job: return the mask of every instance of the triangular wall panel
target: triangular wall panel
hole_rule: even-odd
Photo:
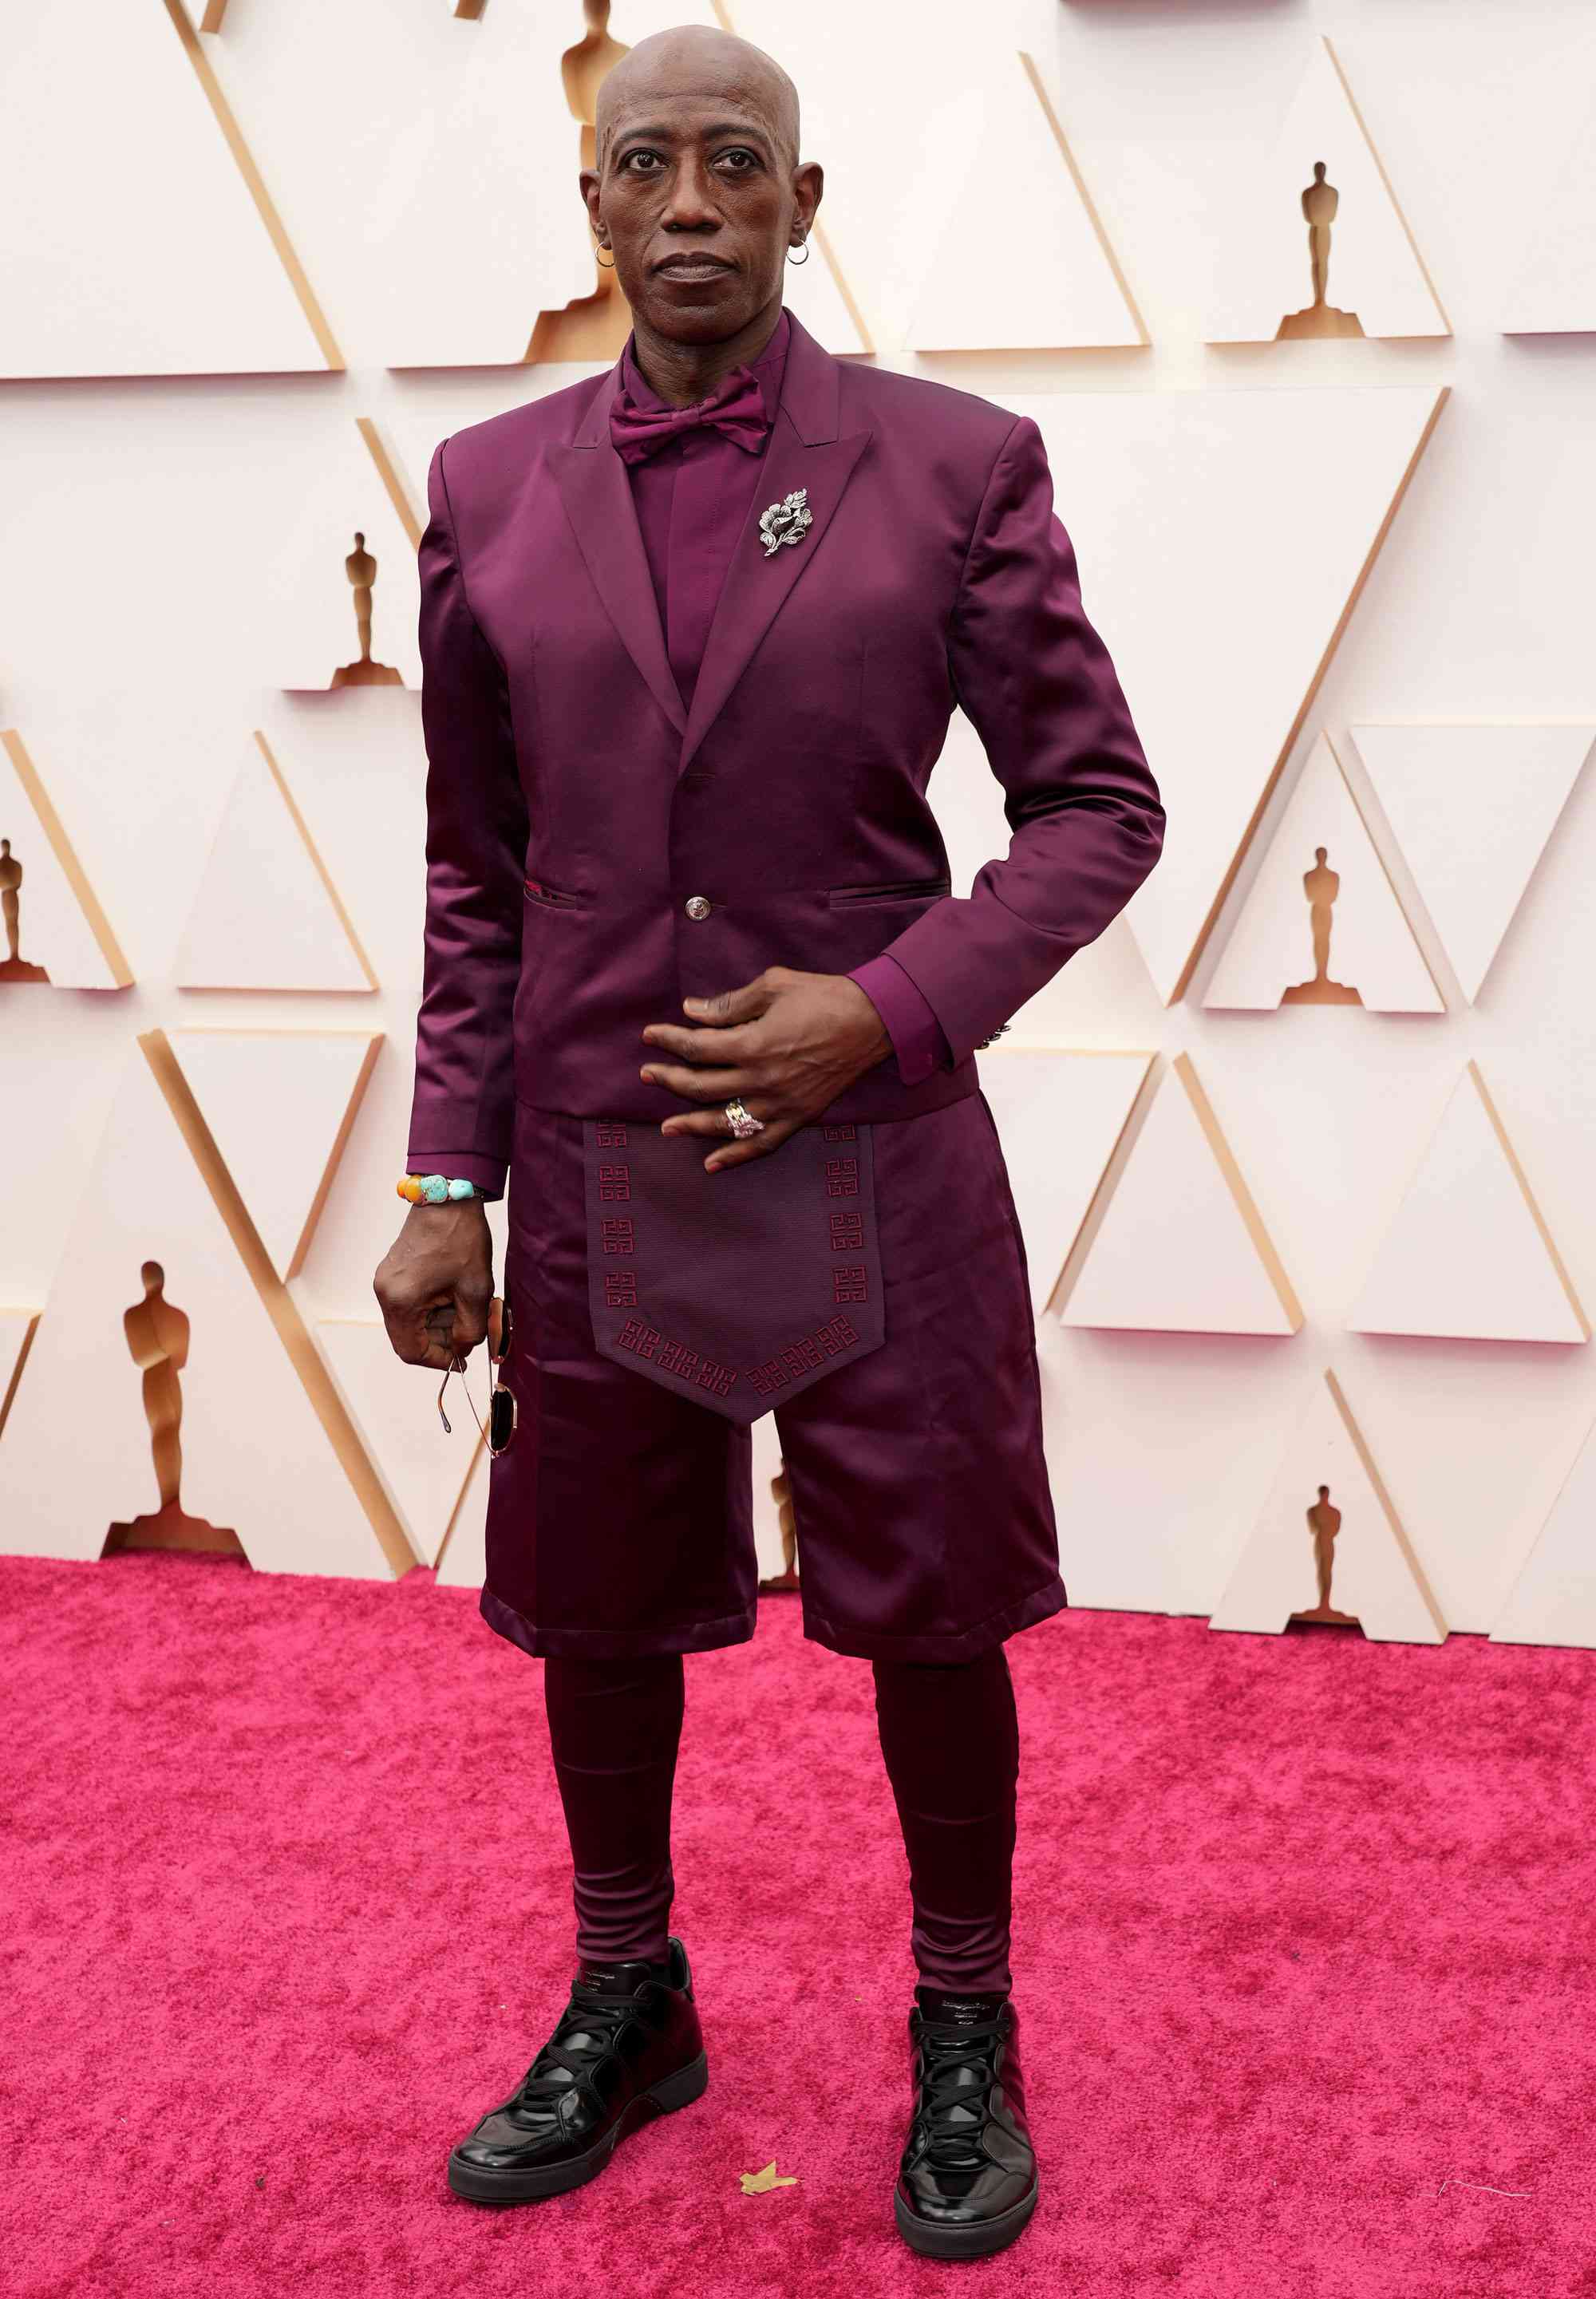
[[[341,366],[336,346],[180,0],[73,0],[73,5],[12,8],[5,47],[6,127],[0,143],[0,207],[6,217],[7,276],[0,307],[0,375],[14,378],[280,372]]]
[[[1566,161],[1544,193],[1525,170],[1514,187],[1533,200],[1527,210],[1532,233],[1502,298],[1500,328],[1509,334],[1596,332],[1596,238],[1590,223],[1596,212],[1596,110],[1593,106],[1571,147]]]
[[[480,1589],[486,1578],[486,1527],[493,1458],[478,1437],[472,1452],[471,1464],[436,1561],[436,1585]]]
[[[6,1422],[25,1361],[37,1329],[39,1312],[34,1308],[0,1307],[0,1436],[4,1435]]]
[[[1026,1248],[1033,1307],[1039,1312],[1046,1307],[1155,1057],[1148,1051],[1090,1051],[1000,1044],[977,1056],[980,1083],[996,1121]]]
[[[271,1274],[223,1172],[198,1162],[214,1157],[167,1040],[153,1031],[130,1050],[104,1139],[73,1220],[7,1423],[0,1488],[0,1553],[96,1558],[112,1526],[156,1511],[160,1500],[150,1416],[170,1405],[171,1374],[140,1364],[137,1320],[146,1303],[145,1263],[160,1267],[160,1300],[187,1321],[186,1357],[177,1367],[181,1508],[237,1535],[257,1569],[385,1578],[414,1560],[287,1291]]]
[[[229,794],[179,952],[175,980],[186,989],[370,992],[378,986],[287,784],[263,735],[257,732]]]
[[[1459,1078],[1347,1322],[1354,1331],[1484,1340],[1581,1343],[1590,1339],[1590,1326],[1479,1069],[1472,1059]]]
[[[1334,390],[1065,393],[1005,403],[1038,421],[1048,448],[1059,516],[1076,545],[1085,609],[1107,644],[1168,810],[1172,829],[1157,867],[1131,898],[1124,916],[1165,1001],[1182,996],[1269,793],[1285,761],[1447,394],[1427,386]]]
[[[1596,1426],[1594,1423],[1491,1632],[1493,1642],[1596,1648]]]
[[[37,980],[40,972],[51,986],[75,988],[129,988],[134,977],[104,912],[84,872],[42,778],[18,731],[0,733],[0,837],[9,843],[9,853],[0,857],[0,871],[14,880],[18,950],[12,958],[8,927],[0,922],[0,982]]]
[[[1293,1615],[1349,1616],[1370,1639],[1434,1644],[1445,1641],[1446,1627],[1421,1565],[1336,1376],[1327,1370],[1286,1447],[1276,1482],[1209,1623],[1213,1629],[1279,1633]],[[1321,1562],[1328,1581],[1328,1606],[1322,1603]]]
[[[303,1261],[382,1044],[381,1033],[357,1031],[237,1030],[173,1030],[170,1040],[196,1100],[279,1278],[294,1277]]]
[[[436,1408],[441,1375],[397,1358],[381,1320],[323,1319],[314,1327],[317,1342],[421,1563],[436,1564],[482,1440],[456,1378],[450,1380],[444,1399],[452,1427],[445,1432]],[[488,1382],[486,1350],[477,1350],[469,1361],[466,1379],[478,1412],[485,1415]]]
[[[1269,342],[1285,335],[1336,334],[1377,337],[1443,336],[1451,331],[1378,156],[1374,150],[1340,60],[1327,37],[1314,41],[1301,80],[1272,150],[1240,162],[1239,203],[1219,236],[1222,265],[1205,335],[1209,342]],[[1304,197],[1328,205],[1315,179],[1319,162],[1336,202],[1328,224],[1328,271],[1317,298]]]
[[[1066,1325],[1161,1331],[1289,1335],[1301,1329],[1302,1311],[1187,1055],[1182,1053],[1161,1079],[1117,1179],[1110,1179],[1101,1219],[1065,1281],[1060,1317]]]
[[[932,259],[905,339],[919,352],[1145,345],[1149,338],[1063,135],[1054,101],[1030,54],[1005,53],[993,71],[962,95],[960,129],[943,120],[943,147],[965,158],[941,228],[926,231]]]
[[[1377,798],[1466,996],[1474,1002],[1596,737],[1596,723],[1575,722],[1360,722],[1350,730]]]
[[[426,504],[427,462],[421,464],[414,504],[410,504],[376,427],[368,418],[305,427],[296,452],[294,485],[282,519],[259,552],[253,620],[263,675],[288,692],[347,696],[352,684],[420,686],[418,535],[412,531],[417,508]],[[356,574],[370,591],[368,658],[363,662]],[[436,422],[434,442],[448,427]]]
[[[1231,931],[1203,1003],[1209,1008],[1272,1010],[1304,1001],[1357,1003],[1372,1011],[1440,1013],[1445,1008],[1330,742],[1322,733],[1315,743]]]

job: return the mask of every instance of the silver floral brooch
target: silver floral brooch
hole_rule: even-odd
[[[790,493],[780,502],[767,508],[760,516],[759,529],[767,557],[772,556],[782,544],[798,544],[812,523],[813,514],[807,506],[807,488],[799,488]]]

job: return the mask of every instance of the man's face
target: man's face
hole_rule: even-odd
[[[612,250],[617,278],[636,317],[660,336],[685,343],[716,343],[735,335],[782,293],[783,269],[796,220],[806,231],[819,199],[820,170],[796,164],[783,138],[782,124],[755,75],[740,69],[735,56],[727,62],[668,67],[629,87],[606,121],[598,171],[583,171],[582,187],[594,226]]]

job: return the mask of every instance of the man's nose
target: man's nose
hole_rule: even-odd
[[[686,154],[678,162],[661,222],[665,228],[700,230],[719,227],[721,221],[712,178],[706,162],[696,154]]]

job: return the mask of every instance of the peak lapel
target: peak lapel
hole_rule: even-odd
[[[843,439],[837,436],[840,392],[839,365],[788,312],[791,331],[780,404],[766,451],[752,507],[737,537],[710,630],[686,725],[678,770],[685,770],[736,685],[754,651],[789,594],[819,553],[827,530],[870,434],[867,429]],[[759,531],[759,518],[769,506],[802,487],[812,521],[797,544],[782,545],[768,556]]]
[[[574,445],[552,448],[550,458],[567,513],[592,579],[620,638],[661,707],[678,734],[685,730],[686,712],[669,661],[657,605],[626,467],[609,439],[607,414],[615,378],[603,378]]]

